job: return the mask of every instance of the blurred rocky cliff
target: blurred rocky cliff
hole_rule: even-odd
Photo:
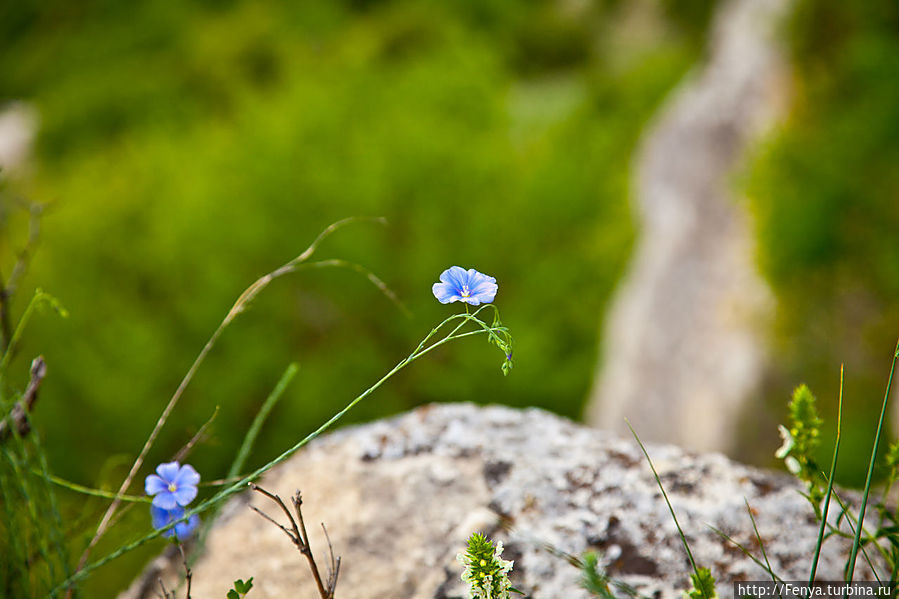
[[[646,129],[640,149],[634,159],[634,200],[639,224],[637,248],[606,320],[600,369],[587,410],[588,421],[598,426],[623,431],[627,417],[643,437],[699,450],[731,450],[743,406],[760,381],[765,367],[766,337],[774,300],[756,265],[754,229],[744,200],[734,192],[734,177],[749,152],[785,113],[790,85],[778,31],[790,4],[785,0],[731,0],[720,5],[714,21],[706,60],[687,76]]]

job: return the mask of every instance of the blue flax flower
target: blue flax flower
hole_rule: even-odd
[[[163,528],[178,520],[184,516],[185,512],[184,508],[176,505],[173,509],[169,510],[163,509],[151,504],[151,515],[153,527],[158,530]],[[167,530],[163,535],[170,538],[174,535],[180,541],[185,540],[195,530],[199,523],[199,518],[195,513],[186,521],[177,523],[174,527]]]
[[[441,282],[433,284],[432,291],[435,297],[443,304],[460,301],[476,306],[482,303],[492,303],[498,288],[495,278],[488,276],[473,269],[466,270],[458,266],[452,266],[441,274],[439,278]]]
[[[145,490],[147,494],[154,496],[152,503],[156,508],[170,511],[176,508],[186,506],[197,496],[197,485],[200,480],[200,476],[194,468],[186,463],[183,467],[176,461],[159,465],[156,470],[156,474],[148,475],[145,481]]]

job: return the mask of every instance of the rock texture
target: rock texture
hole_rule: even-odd
[[[515,560],[512,582],[535,598],[583,598],[578,571],[546,547],[577,556],[588,550],[599,551],[608,572],[653,597],[676,598],[689,583],[689,567],[677,532],[643,455],[634,440],[583,427],[543,411],[455,404],[427,406],[396,418],[343,430],[318,440],[266,476],[260,485],[288,500],[297,488],[303,492],[305,517],[317,556],[325,554],[327,545],[316,524],[325,522],[336,553],[343,559],[336,596],[357,599],[379,598],[432,599],[466,596],[459,580],[461,568],[454,560],[471,531],[482,531],[505,544],[504,557]],[[708,528],[714,525],[760,556],[743,498],[752,506],[770,563],[785,580],[806,578],[817,530],[810,509],[792,478],[736,464],[718,454],[694,455],[671,446],[649,445],[648,450],[664,483],[697,560],[714,571],[722,598],[732,596],[731,581],[765,579],[763,570]],[[233,579],[255,577],[251,599],[318,596],[304,561],[283,532],[247,508],[250,502],[282,522],[284,518],[265,498],[247,493],[232,500],[210,534],[207,551],[194,568],[192,597],[222,599]],[[848,548],[835,539],[826,544],[819,570],[820,579],[838,579]],[[158,559],[144,580],[154,584],[160,574],[171,589],[180,567]],[[121,599],[134,599],[141,596],[139,580]]]
[[[779,51],[775,32],[790,4],[787,0],[731,0],[722,3],[714,22],[707,63],[687,78],[648,128],[635,161],[635,200],[641,232],[633,261],[609,313],[603,338],[605,350],[586,419],[596,426],[624,431],[624,416],[629,418],[649,440],[670,442],[696,450],[729,451],[743,403],[756,386],[763,372],[764,323],[772,305],[771,295],[754,265],[753,233],[748,216],[732,190],[732,177],[745,155],[786,109],[787,69]]]
[[[38,118],[37,111],[29,105],[21,102],[15,102],[0,107],[0,170],[16,172],[24,169],[31,153],[38,125]]]

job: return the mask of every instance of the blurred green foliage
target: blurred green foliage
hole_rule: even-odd
[[[41,127],[34,173],[0,190],[0,274],[7,275],[26,239],[28,217],[15,198],[48,204],[39,249],[12,308],[20,315],[35,285],[55,294],[70,311],[70,319],[36,318],[7,383],[24,387],[30,358],[43,352],[50,369],[35,416],[54,473],[106,489],[117,485],[183,374],[239,293],[257,277],[297,255],[327,223],[351,215],[386,215],[390,226],[355,225],[327,241],[320,254],[359,262],[379,273],[413,311],[408,319],[354,272],[316,271],[278,280],[227,333],[195,379],[150,458],[153,463],[169,458],[220,404],[214,435],[191,458],[207,479],[223,474],[246,428],[286,364],[296,359],[302,369],[259,440],[256,464],[310,431],[405,355],[452,307],[438,305],[429,292],[440,271],[453,264],[479,269],[499,279],[497,302],[516,339],[516,371],[504,379],[495,351],[477,339],[440,351],[404,373],[350,414],[358,421],[433,401],[475,401],[539,406],[577,417],[593,374],[600,317],[627,258],[634,232],[627,203],[630,152],[647,117],[698,55],[714,0],[650,3],[622,0],[580,4],[544,1],[468,0],[453,3],[359,0],[336,2],[85,2],[25,1],[0,4],[0,101],[23,98],[38,105]],[[843,455],[847,463],[864,462],[899,324],[899,247],[893,240],[899,221],[899,6],[893,1],[800,0],[789,28],[796,84],[792,115],[748,169],[745,182],[758,223],[760,261],[778,297],[775,370],[762,394],[775,413],[785,413],[787,392],[803,380],[820,396],[824,421],[822,453],[832,438],[840,361],[846,363]],[[105,504],[63,494],[61,508],[76,555]],[[90,582],[89,591],[103,596],[129,579],[144,558],[136,551]],[[111,548],[149,519],[132,510],[105,544]],[[840,471],[845,481],[859,483],[851,468]]]
[[[354,420],[374,418],[432,401],[470,401],[539,406],[577,417],[594,373],[600,316],[625,263],[634,232],[627,201],[629,155],[646,118],[699,54],[702,26],[683,27],[650,4],[621,2],[569,5],[546,1],[378,2],[150,2],[133,3],[11,2],[0,8],[0,98],[27,98],[38,106],[42,121],[34,174],[14,184],[14,193],[48,205],[40,247],[26,282],[52,291],[72,314],[66,321],[39,319],[31,325],[14,380],[25,380],[26,357],[43,352],[50,369],[35,420],[44,433],[53,472],[87,485],[116,486],[184,373],[240,292],[259,276],[294,257],[329,223],[352,214],[386,216],[390,226],[354,225],[328,240],[319,254],[363,263],[383,278],[414,313],[408,319],[365,280],[348,271],[312,271],[276,281],[226,333],[189,388],[147,463],[166,461],[220,405],[213,438],[194,450],[190,460],[208,480],[223,474],[256,411],[288,362],[298,360],[301,370],[261,436],[251,463],[260,463],[316,427],[406,355],[454,306],[441,306],[429,288],[450,264],[473,267],[498,278],[502,318],[515,336],[515,372],[503,378],[498,353],[480,340],[456,344],[417,363],[351,413]],[[63,495],[78,554],[104,502]],[[22,218],[8,201],[4,208],[1,272],[7,272],[21,241]],[[87,592],[103,595],[131,578],[141,558],[132,553],[111,572],[92,578]],[[134,510],[125,521],[150,526]]]
[[[849,484],[862,485],[875,427],[899,327],[899,246],[896,242],[899,220],[899,4],[891,0],[843,3],[836,0],[802,0],[797,7],[789,27],[796,73],[792,117],[759,156],[747,180],[759,228],[761,263],[778,296],[778,319],[774,346],[776,370],[765,390],[766,400],[782,413],[786,395],[783,390],[799,382],[807,382],[820,398],[825,425],[819,463],[828,463],[835,431],[840,364],[845,362],[845,412],[839,478]]]

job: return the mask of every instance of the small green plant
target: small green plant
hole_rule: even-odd
[[[899,466],[899,440],[890,445],[884,458],[887,476],[880,500],[874,506],[878,515],[877,526],[872,532],[864,525],[882,431],[896,363],[899,358],[899,341],[892,356],[890,371],[874,437],[872,451],[858,515],[854,516],[833,488],[841,438],[843,393],[843,370],[841,366],[836,435],[829,473],[823,472],[814,459],[813,453],[819,442],[822,421],[817,411],[815,397],[805,384],[795,389],[789,404],[790,427],[778,426],[784,442],[774,455],[784,461],[786,468],[806,486],[807,492],[803,494],[809,501],[820,524],[818,538],[811,562],[809,585],[814,583],[823,542],[832,535],[852,539],[852,547],[844,568],[844,580],[849,583],[853,580],[857,558],[860,553],[876,579],[880,582],[884,580],[867,551],[868,546],[878,552],[889,570],[888,582],[895,583],[899,577],[899,521],[895,508],[888,505],[889,493],[896,479]],[[827,520],[831,499],[837,500],[840,510],[835,522]],[[851,533],[840,530],[840,524],[845,520]],[[766,559],[767,571],[777,580]]]
[[[464,568],[461,578],[469,586],[469,599],[509,599],[511,592],[523,593],[513,588],[508,576],[513,567],[513,562],[501,558],[503,547],[502,542],[493,543],[485,536],[476,532],[469,537],[466,552],[457,554],[457,560],[462,564]]]
[[[226,598],[229,599],[243,599],[252,588],[253,584],[253,577],[251,577],[245,581],[241,579],[238,579],[234,581],[232,589],[228,591]]]
[[[582,574],[582,587],[594,595],[603,599],[614,599],[614,595],[611,591],[609,586],[610,580],[607,574],[599,565],[599,556],[594,552],[587,552],[583,556],[580,562],[580,567]]]
[[[716,597],[715,580],[711,573],[710,569],[703,567],[699,567],[696,572],[691,574],[692,589],[684,592],[685,599],[709,599]]]
[[[897,345],[878,424],[861,505],[858,516],[853,516],[848,507],[833,490],[833,483],[838,457],[841,434],[843,373],[841,369],[837,431],[829,474],[823,472],[812,455],[819,442],[822,422],[816,408],[816,399],[804,383],[795,389],[789,404],[790,427],[778,426],[784,442],[774,455],[783,460],[787,469],[805,485],[807,492],[803,494],[809,501],[820,524],[818,540],[813,554],[809,582],[814,582],[822,544],[828,538],[834,535],[852,539],[854,544],[845,564],[845,581],[852,581],[859,550],[872,572],[880,579],[874,564],[866,550],[869,545],[880,554],[890,569],[890,579],[895,581],[899,556],[899,523],[894,510],[889,508],[886,503],[889,491],[896,477],[896,468],[899,463],[899,444],[894,443],[887,452],[886,461],[888,476],[881,500],[875,505],[879,518],[877,528],[872,532],[860,524],[864,520],[880,438],[896,360],[899,355],[899,345]],[[836,499],[841,510],[835,523],[828,522],[827,517],[832,497]],[[851,534],[841,530],[839,526],[844,519],[848,522]],[[886,540],[889,550],[881,544]]]
[[[26,273],[38,239],[43,205],[22,202],[29,214],[29,230],[27,242],[16,253],[17,258],[6,278],[0,277],[0,555],[0,597],[39,596],[52,587],[54,581],[72,574],[64,520],[61,514],[40,432],[32,427],[30,416],[37,404],[41,387],[49,367],[41,355],[31,361],[30,375],[25,386],[9,374],[15,357],[20,353],[24,333],[34,314],[48,308],[65,318],[68,313],[55,298],[38,288],[13,327],[11,305]],[[4,210],[3,182],[0,178],[0,213]]]
[[[790,428],[780,425],[779,430],[784,442],[775,454],[779,459],[783,459],[788,470],[806,484],[807,491],[806,496],[814,509],[817,517],[821,518],[821,503],[825,493],[821,483],[821,471],[813,456],[820,441],[820,432],[822,421],[818,413],[816,397],[806,385],[802,384],[795,389],[789,404]]]
[[[618,597],[612,589],[613,587],[625,597],[641,597],[635,588],[623,582],[611,578],[599,564],[599,556],[596,552],[588,551],[580,558],[573,556],[566,556],[567,560],[581,570],[581,586],[593,595],[602,599],[614,599]]]

